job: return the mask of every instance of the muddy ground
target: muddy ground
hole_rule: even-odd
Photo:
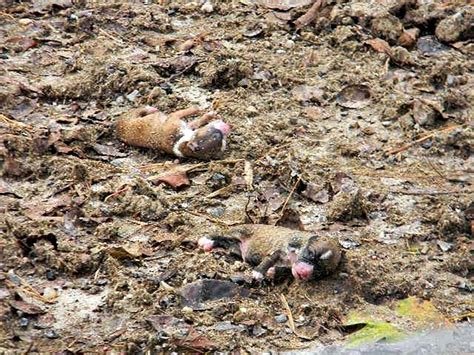
[[[412,295],[429,301],[452,323],[472,320],[473,245],[471,227],[473,193],[472,124],[474,95],[473,56],[473,10],[467,1],[328,1],[311,23],[296,21],[309,10],[312,1],[152,1],[145,3],[67,0],[23,1],[3,0],[0,15],[0,150],[1,154],[0,217],[0,351],[43,352],[135,351],[285,350],[343,342],[351,329],[343,326],[350,311],[392,306],[395,301]],[[259,285],[249,279],[251,268],[225,252],[204,253],[196,249],[197,238],[243,223],[277,224],[333,237],[344,249],[344,260],[336,274],[317,282],[301,283],[290,280]],[[233,127],[224,160],[208,162],[177,159],[159,152],[126,146],[116,138],[113,123],[122,112],[149,104],[165,112],[196,105],[205,110],[214,108]],[[186,307],[179,294],[183,286],[204,279],[230,281],[250,290],[248,297],[232,297]],[[176,170],[190,178],[179,187],[159,182]],[[405,331],[412,330],[413,324],[400,324]]]

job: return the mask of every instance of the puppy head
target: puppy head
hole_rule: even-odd
[[[219,157],[226,147],[226,138],[230,131],[230,126],[220,120],[214,121],[194,131],[193,135],[186,145],[186,156],[194,157],[202,159],[209,159]]]
[[[307,245],[303,248],[301,250],[299,254],[298,259],[292,266],[292,272],[294,277],[301,280],[318,279],[332,273],[337,267],[341,258],[341,254],[339,248],[334,243],[326,241],[318,241],[318,237],[313,237],[308,240]]]

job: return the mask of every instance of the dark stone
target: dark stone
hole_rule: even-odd
[[[247,289],[242,287],[233,282],[227,281],[214,280],[210,279],[211,280],[201,280],[187,285],[181,288],[180,293],[183,305],[188,306],[196,310],[204,307],[201,303],[208,301],[216,300],[224,298],[244,297],[248,297],[251,292]]]
[[[54,271],[52,270],[47,270],[46,272],[46,276],[47,280],[52,281],[54,281],[56,279],[56,275]]]

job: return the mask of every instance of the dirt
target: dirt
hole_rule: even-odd
[[[467,1],[327,1],[314,21],[297,29],[294,22],[311,8],[311,1],[180,1],[116,2],[55,0],[24,2],[5,0],[0,4],[0,153],[1,159],[0,202],[0,350],[29,352],[178,351],[182,352],[291,350],[342,343],[349,332],[341,325],[350,311],[390,305],[411,295],[431,301],[451,323],[472,320],[473,245],[470,216],[464,212],[473,200],[472,124],[474,95],[472,5]],[[335,274],[317,282],[252,283],[250,267],[226,252],[203,253],[195,245],[200,236],[224,232],[228,226],[247,223],[275,224],[311,231],[337,240],[344,249],[343,263]],[[224,160],[208,162],[178,160],[161,152],[125,146],[115,136],[114,122],[123,112],[148,104],[165,113],[195,105],[205,110],[214,109],[232,127]],[[185,306],[179,293],[184,286],[205,279],[228,281],[250,290],[248,294],[207,301],[198,310]],[[179,186],[163,182],[168,172],[179,173]]]

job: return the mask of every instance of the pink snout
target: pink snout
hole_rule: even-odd
[[[221,120],[216,120],[218,121],[214,121],[211,123],[213,127],[221,131],[224,136],[227,136],[230,132],[231,128],[228,124]]]
[[[212,251],[212,250],[214,246],[214,241],[206,237],[201,237],[198,242],[198,246],[202,249],[207,252]]]
[[[303,261],[298,261],[292,265],[292,273],[295,278],[301,280],[306,280],[310,278],[313,272],[314,266],[310,264]]]

